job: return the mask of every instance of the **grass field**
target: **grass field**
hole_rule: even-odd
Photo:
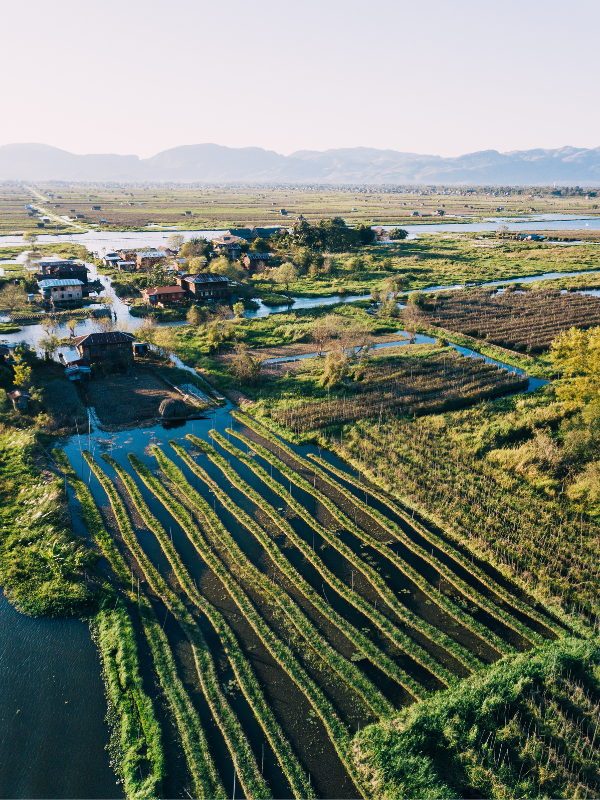
[[[37,206],[59,217],[68,216],[85,229],[99,225],[101,219],[106,219],[102,229],[141,230],[151,225],[176,227],[183,230],[218,229],[249,225],[288,225],[301,213],[310,223],[324,217],[342,216],[349,224],[360,223],[380,225],[413,224],[421,221],[460,221],[492,216],[520,216],[534,209],[536,213],[596,214],[598,210],[597,197],[554,197],[549,190],[514,190],[507,196],[494,189],[435,190],[431,188],[373,187],[333,187],[329,186],[297,187],[205,185],[168,185],[30,184],[5,183],[0,188],[0,233],[37,229],[37,219],[27,215],[26,204]],[[61,231],[78,229],[64,223],[58,223]],[[54,219],[46,226],[55,232],[57,223]],[[445,218],[435,216],[438,209],[445,211]],[[285,209],[288,215],[282,216],[281,209]],[[33,188],[45,201],[33,193]],[[92,206],[100,206],[99,210],[92,210]]]

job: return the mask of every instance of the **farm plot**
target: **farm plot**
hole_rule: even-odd
[[[481,399],[517,391],[527,386],[528,379],[520,374],[496,367],[479,359],[466,358],[455,352],[415,358],[376,359],[358,371],[358,379],[350,385],[344,397],[303,403],[297,406],[273,409],[272,416],[277,422],[299,434],[335,423],[344,423],[384,414],[417,414],[466,405]]]
[[[347,481],[298,454],[245,416],[243,429],[221,435],[212,430],[209,441],[192,436],[148,448],[143,458],[120,453],[99,463],[87,453],[91,491],[105,518],[104,546],[120,577],[123,592],[140,577],[140,603],[152,616],[170,621],[156,646],[168,663],[161,673],[172,706],[178,710],[177,725],[196,796],[214,796],[234,773],[247,797],[369,796],[369,789],[355,763],[352,740],[357,730],[388,719],[439,689],[454,686],[461,678],[480,673],[502,656],[523,651],[565,632],[552,619],[518,600],[488,576],[477,575],[459,553],[428,539],[407,521],[405,528],[364,501]],[[182,662],[180,638],[191,655],[190,666]]]
[[[496,344],[523,351],[540,352],[548,349],[552,341],[562,332],[572,327],[587,328],[600,325],[600,298],[572,293],[562,293],[555,289],[495,292],[489,289],[450,292],[436,295],[435,303],[423,311],[423,321],[443,328],[479,338],[484,338]]]

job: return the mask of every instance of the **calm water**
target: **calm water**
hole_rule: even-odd
[[[531,230],[600,230],[600,217],[592,217],[580,215],[550,214],[531,214],[520,217],[494,218],[479,222],[446,223],[430,222],[413,225],[402,225],[410,234],[471,231],[489,231],[497,229],[499,225],[506,225],[510,231]],[[92,231],[84,233],[74,233],[55,235],[41,234],[38,240],[40,244],[62,242],[81,243],[91,250],[101,252],[103,247],[107,251],[130,247],[156,247],[165,244],[171,231],[155,231],[151,230],[138,232],[112,231]],[[179,231],[188,239],[194,237],[215,238],[223,234],[225,230],[198,230],[196,231]],[[0,235],[0,246],[23,245],[22,236]],[[382,225],[388,230],[399,226],[395,225]]]
[[[0,798],[119,798],[123,796],[110,765],[106,746],[110,736],[105,722],[106,704],[100,673],[99,656],[86,623],[73,619],[47,620],[29,618],[15,611],[0,592]]]

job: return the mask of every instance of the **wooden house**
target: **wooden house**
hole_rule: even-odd
[[[133,345],[135,338],[132,334],[123,332],[106,332],[102,333],[93,333],[77,337],[73,341],[79,356],[85,366],[104,361],[117,364],[131,362],[134,357]]]
[[[243,257],[242,262],[245,268],[249,271],[263,271],[267,265],[270,257],[270,253],[261,253],[249,252]]]
[[[142,297],[147,304],[155,306],[160,304],[165,305],[170,305],[184,303],[187,299],[187,295],[184,287],[180,285],[170,286],[143,289],[142,293]]]
[[[148,250],[144,251],[140,251],[136,253],[136,264],[138,269],[149,271],[158,264],[163,262],[165,258],[165,254],[163,251],[155,250]]]
[[[229,234],[225,234],[212,240],[214,252],[219,254],[228,256],[230,259],[235,260],[239,259],[241,252],[241,244],[244,240],[240,237]]]
[[[226,277],[212,273],[198,273],[200,274],[182,276],[177,279],[177,283],[186,291],[187,295],[196,300],[203,302],[209,300],[226,300],[228,296],[228,288],[229,282]]]

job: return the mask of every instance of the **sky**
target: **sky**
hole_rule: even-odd
[[[539,148],[600,146],[600,113],[597,50],[600,10],[599,0],[345,0],[101,0],[4,0],[2,7],[2,69],[0,73],[0,143],[40,142],[78,153],[136,154],[143,158],[178,145],[211,142],[232,147],[257,146],[283,153],[360,146],[448,156],[489,149],[505,151]]]

